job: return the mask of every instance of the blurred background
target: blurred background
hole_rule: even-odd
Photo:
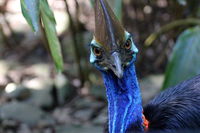
[[[39,132],[50,133],[54,132],[59,133],[102,133],[107,120],[107,104],[105,92],[101,75],[89,62],[89,44],[93,37],[94,23],[93,0],[48,0],[49,5],[54,13],[58,38],[61,46],[64,63],[64,69],[62,73],[57,71],[52,60],[44,35],[35,33],[27,23],[21,12],[20,0],[0,0],[0,132],[5,133],[41,133]],[[158,93],[163,89],[172,86],[177,83],[200,73],[200,63],[199,59],[200,51],[200,28],[196,25],[200,25],[200,0],[108,0],[118,17],[122,22],[127,31],[133,34],[134,41],[139,50],[137,57],[136,68],[140,83],[144,105]]]

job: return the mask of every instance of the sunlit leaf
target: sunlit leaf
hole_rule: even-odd
[[[53,13],[48,4],[47,0],[40,0],[40,11],[43,12],[54,25],[56,24],[56,21]]]
[[[63,60],[61,50],[60,43],[58,39],[55,27],[56,22],[54,16],[54,15],[49,6],[47,1],[45,0],[40,0],[40,8],[41,16],[45,32],[48,42],[51,54],[55,63],[57,70],[62,71],[63,67]]]
[[[185,31],[180,35],[174,48],[172,54],[171,59],[167,67],[164,84],[163,83],[163,88],[167,88],[175,85],[179,83],[196,75],[200,74],[200,27],[193,27],[195,28],[191,28]]]
[[[21,7],[22,13],[27,21],[34,31],[37,31],[35,32],[39,31],[39,0],[20,0],[21,4]]]

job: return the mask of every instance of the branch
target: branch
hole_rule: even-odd
[[[159,31],[152,33],[145,41],[145,43],[144,41],[145,46],[149,46],[162,34],[169,31],[170,30],[171,30],[180,26],[189,25],[200,25],[200,19],[191,18],[187,18],[189,19],[178,20],[170,23],[160,28]]]
[[[66,10],[68,14],[70,23],[70,29],[73,41],[74,51],[75,56],[76,60],[76,62],[78,65],[78,71],[81,82],[81,85],[82,87],[85,79],[84,80],[84,75],[81,65],[81,61],[80,63],[81,59],[81,56],[78,50],[79,49],[78,42],[76,36],[77,38],[77,29],[75,23],[74,24],[72,16],[69,10],[69,6],[68,5],[67,0],[64,0],[65,6],[66,6]],[[77,7],[77,2],[76,5]]]

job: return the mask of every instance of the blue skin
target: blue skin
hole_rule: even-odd
[[[143,130],[142,123],[142,107],[140,89],[138,85],[138,83],[135,71],[135,67],[133,63],[132,63],[124,70],[124,75],[122,79],[117,78],[113,73],[107,72],[103,72],[103,75],[104,83],[107,89],[108,108],[109,112],[109,132],[112,133],[123,133],[133,126],[138,128],[139,129]]]
[[[120,80],[113,72],[109,71],[105,71],[107,70],[107,68],[103,69],[103,70],[97,67],[102,73],[103,75],[104,83],[106,87],[108,103],[109,121],[109,133],[123,133],[128,132],[129,129],[133,127],[137,128],[137,130],[143,131],[143,129],[142,122],[143,124],[142,115],[142,110],[143,112],[142,103],[140,89],[138,83],[138,81],[136,75],[134,62],[136,58],[136,53],[135,55],[134,53],[132,61],[127,64],[129,65],[125,68],[123,77]],[[90,63],[95,63],[93,62],[97,59],[93,53],[91,49]],[[138,51],[132,40],[132,49],[135,53],[139,52]],[[101,47],[93,39],[92,44],[99,47]],[[127,32],[125,32],[126,39],[127,38],[131,35]]]

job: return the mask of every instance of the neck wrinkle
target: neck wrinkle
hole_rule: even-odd
[[[109,123],[109,132],[112,133],[124,133],[128,131],[128,130],[143,131],[142,122],[143,122],[142,117],[142,105],[140,89],[138,85],[137,77],[136,76],[134,64],[132,64],[127,68],[125,69],[123,78],[122,79],[118,79],[112,72],[109,72],[103,73],[104,82],[107,90],[108,107]]]

